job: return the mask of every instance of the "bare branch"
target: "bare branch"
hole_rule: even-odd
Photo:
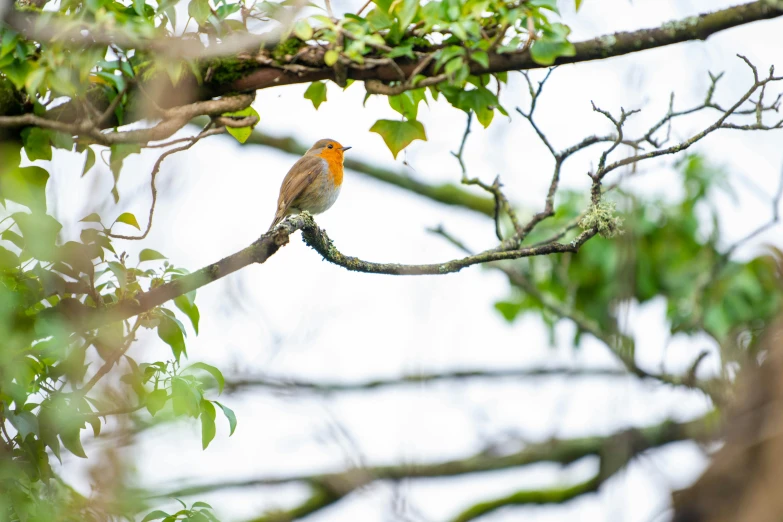
[[[641,428],[620,431],[605,437],[600,436],[568,439],[554,439],[538,443],[528,444],[518,451],[510,453],[499,453],[495,447],[491,446],[462,459],[438,462],[375,466],[317,475],[294,475],[219,482],[181,488],[161,495],[159,497],[172,497],[189,496],[226,489],[299,483],[314,484],[330,489],[341,497],[376,480],[397,481],[407,479],[446,477],[514,468],[542,462],[552,462],[566,465],[588,456],[597,455],[616,444],[618,440],[632,438],[636,444],[634,454],[681,440],[701,440],[709,438],[716,426],[709,413],[707,416],[683,423],[669,421]]]
[[[780,220],[780,204],[783,197],[783,169],[782,167],[777,189],[771,201],[771,205],[772,215],[770,220],[733,244],[723,253],[722,258],[726,260],[739,248],[754,238],[778,224]]]
[[[527,82],[529,93],[531,97],[530,107],[527,114],[518,107],[515,110],[526,119],[537,134],[541,141],[555,158],[558,155],[546,136],[537,125],[534,119],[534,113],[537,106],[538,100],[542,92],[544,86],[555,68],[551,67],[547,72],[544,78],[539,82],[537,87],[534,88],[528,72],[523,72],[523,76]]]
[[[767,77],[759,78],[757,69],[744,56],[739,57],[750,67],[754,77],[754,82],[738,101],[724,111],[718,119],[710,126],[686,140],[672,146],[628,157],[603,166],[599,164],[599,168],[594,175],[595,179],[600,180],[612,171],[624,166],[637,163],[641,161],[684,151],[711,133],[722,128],[748,130],[771,130],[783,127],[783,121],[771,126],[761,125],[756,123],[749,125],[739,125],[727,122],[731,116],[737,114],[740,109],[751,97],[755,93],[770,83],[783,80],[782,76],[775,76],[772,69]],[[670,119],[675,116],[693,113],[706,108],[716,108],[715,104],[710,101],[714,89],[711,85],[707,101],[703,104],[690,110],[675,113],[670,110],[666,117]],[[751,110],[751,114],[756,114],[758,110],[775,110],[773,109],[756,109],[760,106],[763,107],[763,99],[759,99],[758,105]],[[649,140],[649,132],[641,140]]]
[[[144,232],[138,236],[131,236],[111,233],[107,232],[108,236],[113,238],[129,240],[141,240],[147,237],[151,229],[155,209],[157,200],[157,191],[155,183],[157,174],[158,174],[164,159],[173,154],[189,149],[200,140],[208,136],[219,133],[224,131],[224,129],[210,129],[215,132],[210,132],[209,124],[198,135],[190,138],[184,138],[190,142],[185,145],[169,150],[160,155],[154,165],[151,173],[150,186],[152,199],[148,217],[148,223]]]
[[[516,232],[516,236],[519,236],[521,229],[516,213],[509,201],[501,189],[500,176],[497,175],[492,185],[488,185],[477,178],[468,178],[467,174],[466,165],[464,161],[464,152],[468,136],[471,132],[472,112],[469,112],[465,129],[457,152],[452,152],[452,155],[458,160],[461,170],[461,183],[467,185],[477,185],[494,196],[494,218],[496,235],[499,241],[504,242],[501,229],[501,211],[505,211],[511,221]]]
[[[544,367],[540,368],[523,368],[496,370],[465,370],[449,372],[409,374],[394,378],[349,383],[304,381],[270,376],[236,378],[227,380],[225,384],[225,390],[240,391],[246,388],[265,388],[273,390],[325,394],[345,392],[358,392],[390,387],[419,385],[445,381],[516,379],[563,377],[574,378],[588,378],[627,377],[631,375],[623,369],[601,368]]]

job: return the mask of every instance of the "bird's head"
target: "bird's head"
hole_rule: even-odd
[[[352,147],[348,146],[343,146],[338,142],[332,139],[321,139],[314,144],[307,152],[308,155],[317,155],[326,158],[337,158],[342,159],[344,152]]]

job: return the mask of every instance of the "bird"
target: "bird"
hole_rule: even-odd
[[[281,186],[275,216],[268,232],[275,228],[286,216],[303,212],[318,214],[325,212],[334,204],[339,194],[343,179],[343,168],[344,152],[352,147],[342,145],[333,139],[325,138],[317,141],[291,168],[286,175]]]

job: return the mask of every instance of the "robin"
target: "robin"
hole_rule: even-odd
[[[284,178],[280,191],[275,218],[270,227],[270,231],[288,215],[300,213],[306,211],[312,214],[323,213],[331,207],[338,197],[343,179],[343,167],[344,151],[350,149],[331,139],[320,139],[292,167]]]

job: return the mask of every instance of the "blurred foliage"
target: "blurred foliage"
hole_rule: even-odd
[[[680,332],[687,334],[705,333],[713,338],[722,349],[725,363],[745,360],[756,336],[781,307],[781,271],[774,255],[764,254],[745,261],[730,259],[718,222],[719,210],[711,203],[714,192],[722,190],[731,195],[726,173],[698,155],[687,155],[676,164],[684,189],[681,199],[639,197],[623,191],[615,198],[622,203],[623,235],[612,240],[597,238],[583,245],[576,258],[566,255],[529,258],[514,262],[513,266],[545,296],[593,322],[599,330],[608,334],[618,331],[618,321],[624,305],[630,302],[642,304],[657,299],[666,299],[666,315],[671,335]],[[541,240],[577,219],[588,197],[578,192],[560,191],[556,217],[531,235],[530,242]],[[562,317],[544,305],[538,296],[519,291],[512,298],[495,304],[496,308],[510,322],[523,313],[543,314],[554,336],[554,326]],[[578,329],[575,346],[583,332]]]
[[[100,436],[103,424],[110,417],[146,409],[150,415],[165,419],[189,418],[200,419],[204,449],[215,436],[216,408],[223,412],[233,433],[237,420],[230,408],[205,396],[207,388],[222,391],[223,377],[218,369],[200,362],[185,367],[179,364],[186,351],[187,328],[179,317],[188,321],[197,334],[200,317],[194,292],[179,296],[172,302],[176,310],[159,306],[130,321],[112,323],[89,331],[79,327],[80,319],[98,308],[109,309],[135,299],[138,294],[188,273],[168,262],[162,253],[142,248],[135,263],[125,252],[117,253],[110,234],[118,227],[140,227],[134,214],[123,213],[107,227],[96,212],[81,219],[78,240],[63,241],[62,225],[47,212],[46,191],[49,173],[42,167],[20,167],[21,145],[3,142],[0,171],[0,336],[0,521],[106,520],[105,512],[96,512],[82,497],[61,484],[49,461],[53,457],[61,461],[63,449],[78,457],[87,458],[82,440]],[[140,364],[126,352],[141,329],[153,330],[171,348],[172,360]],[[123,374],[117,388],[98,389],[95,385],[116,363]],[[202,508],[172,515],[168,520],[212,520]],[[115,506],[111,513],[131,517],[144,503]]]

